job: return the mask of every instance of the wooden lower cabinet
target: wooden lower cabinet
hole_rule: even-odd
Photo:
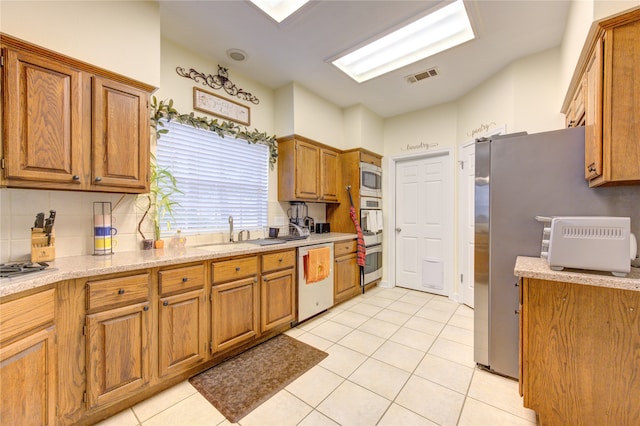
[[[283,324],[289,323],[294,321],[296,317],[295,290],[295,269],[286,270],[263,275],[261,289],[261,331],[265,332]]]
[[[5,347],[0,348],[0,387],[2,388],[0,402],[0,425],[56,425],[56,359],[55,326],[40,331]]]
[[[336,243],[334,245],[335,258],[334,263],[334,303],[337,304],[345,301],[357,295],[360,287],[360,281],[359,266],[357,265],[356,240],[351,241]]]
[[[86,324],[87,370],[87,399],[88,409],[126,398],[142,388],[150,382],[150,372],[151,350],[150,346],[152,317],[150,310],[149,301],[128,306],[111,309],[87,316]]]
[[[259,334],[259,289],[257,276],[212,286],[212,352],[220,352],[256,338]]]
[[[640,292],[635,291],[526,278],[522,280],[520,324],[521,371],[520,384],[525,406],[537,411],[541,425],[630,425],[640,423],[640,405],[637,401],[640,393]]]
[[[159,372],[160,378],[181,373],[205,359],[207,352],[207,307],[204,289],[202,289],[167,297],[161,298],[158,309],[159,336],[158,341]]]
[[[2,303],[0,307],[0,425],[56,425],[57,385],[57,353],[54,305],[55,289],[49,289],[44,291],[21,298]]]

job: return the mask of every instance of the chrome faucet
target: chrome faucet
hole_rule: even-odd
[[[229,240],[230,242],[234,242],[233,235],[233,217],[230,215],[228,219],[230,230],[230,235]]]
[[[245,239],[249,240],[250,238],[250,231],[246,229],[245,230],[241,230],[238,234],[238,241],[243,241],[243,233],[246,232],[247,236],[247,238]]]

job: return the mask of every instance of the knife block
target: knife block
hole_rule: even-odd
[[[51,230],[51,236],[50,241],[43,228],[32,228],[31,235],[31,262],[51,261],[55,259],[55,231]]]

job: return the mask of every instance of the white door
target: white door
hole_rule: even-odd
[[[473,308],[474,304],[474,231],[475,220],[474,218],[475,170],[475,142],[472,141],[460,147],[459,151],[458,172],[458,186],[459,202],[458,206],[459,222],[459,283],[463,303]]]
[[[395,245],[396,249],[395,257],[396,285],[403,287],[449,296],[453,271],[453,258],[452,251],[454,234],[453,225],[453,202],[450,171],[450,153],[444,152],[417,159],[411,159],[397,162],[396,169]]]

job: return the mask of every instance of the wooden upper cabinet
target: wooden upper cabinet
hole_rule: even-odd
[[[92,117],[93,121],[92,184],[98,187],[105,186],[129,188],[133,190],[145,190],[148,180],[150,143],[149,145],[148,93],[117,82],[94,76],[92,86],[93,112]]]
[[[595,46],[594,50],[588,61],[585,73],[586,84],[584,87],[586,96],[585,103],[585,178],[589,180],[602,175],[602,160],[603,154],[602,139],[603,135],[602,130],[602,111],[602,41],[600,40]]]
[[[591,186],[636,185],[640,183],[640,129],[637,124],[640,119],[640,51],[640,7],[629,11],[594,23],[589,34],[564,103],[563,110],[567,115],[567,121],[576,116],[580,106],[580,91],[583,91],[584,101],[585,149],[585,176]]]
[[[339,157],[339,152],[325,145],[297,135],[294,135],[278,139],[279,158],[278,163],[278,200],[283,201],[303,201],[334,202],[338,201],[337,193],[340,180]]]
[[[295,146],[295,154],[296,158],[294,167],[295,169],[295,185],[294,189],[296,198],[303,199],[310,199],[314,200],[319,198],[319,158],[320,150],[317,146],[301,141],[296,141]]]
[[[2,69],[3,153],[1,185],[11,187],[131,193],[143,193],[148,191],[150,122],[149,118],[148,99],[153,87],[60,54],[2,34],[1,45],[5,65]]]
[[[4,141],[4,155],[5,163],[4,178],[21,186],[27,186],[42,182],[49,183],[56,186],[61,185],[67,189],[80,188],[81,176],[83,167],[80,146],[82,138],[82,73],[72,67],[52,61],[34,54],[13,49],[4,49],[5,62],[3,79]]]
[[[338,152],[322,149],[320,151],[320,200],[327,201],[338,202],[338,184],[339,186],[338,177]]]

